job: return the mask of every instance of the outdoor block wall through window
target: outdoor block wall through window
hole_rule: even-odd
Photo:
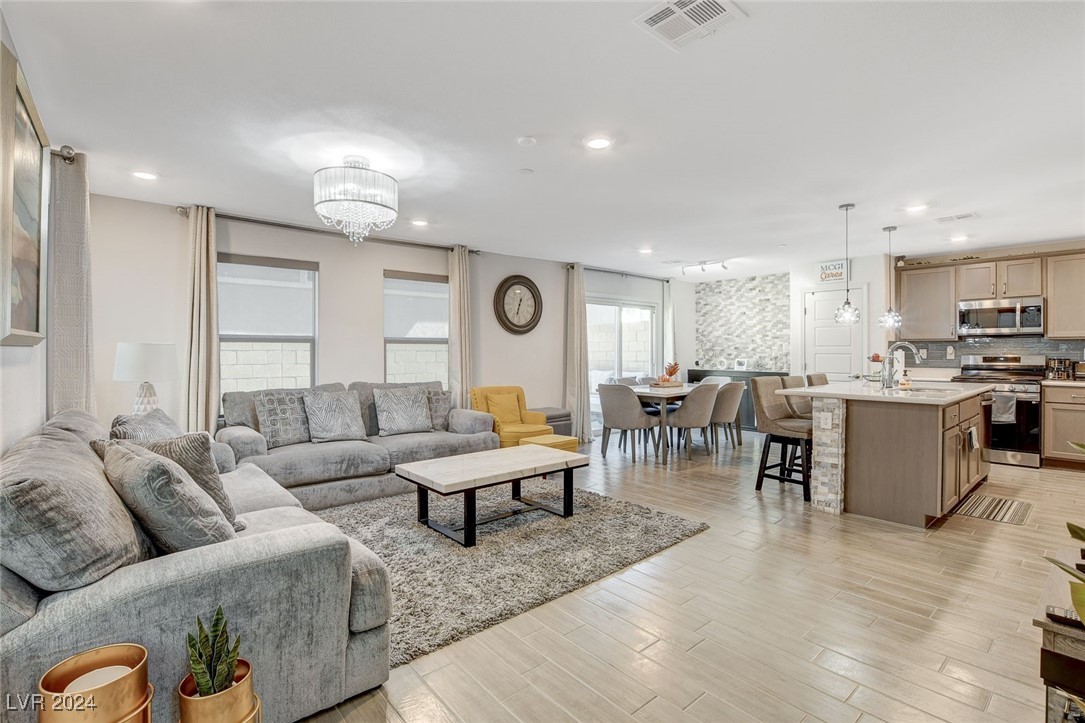
[[[449,290],[447,276],[384,270],[384,316],[385,382],[409,382],[440,381],[447,390],[449,381],[448,370]]]
[[[279,388],[307,388],[315,383],[316,360],[317,299],[318,263],[311,262],[220,253],[217,264],[220,358],[220,391],[250,391]]]

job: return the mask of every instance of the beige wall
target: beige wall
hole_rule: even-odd
[[[169,342],[177,345],[179,368],[183,369],[187,305],[187,221],[169,206],[91,195],[91,242],[93,275],[95,358],[100,419],[107,424],[115,414],[129,412],[138,384],[112,382],[112,370],[116,344],[121,341]],[[318,382],[384,379],[383,320],[383,273],[385,269],[447,275],[448,251],[441,249],[423,249],[372,243],[355,248],[344,238],[233,221],[218,221],[219,251],[311,261],[320,263],[317,371]],[[531,406],[561,405],[564,395],[564,269],[562,264],[493,254],[471,256],[474,384],[518,384],[525,387]],[[544,301],[543,319],[534,331],[521,337],[508,334],[499,326],[492,312],[492,297],[499,281],[509,274],[527,274],[540,286]],[[162,408],[172,416],[180,413],[180,382],[155,383]]]

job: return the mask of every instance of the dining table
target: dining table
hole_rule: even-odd
[[[667,463],[670,444],[667,418],[668,414],[668,404],[681,401],[699,385],[695,384],[685,383],[679,386],[663,387],[644,385],[633,386],[632,389],[640,401],[658,404],[660,409],[660,430],[662,438],[660,442],[660,454],[662,462]],[[737,423],[736,416],[736,430],[738,444],[741,444],[741,427]]]

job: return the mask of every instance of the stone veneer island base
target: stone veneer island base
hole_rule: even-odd
[[[811,505],[816,509],[836,514],[846,512],[924,528],[949,512],[987,476],[989,465],[982,459],[983,435],[981,396],[995,387],[991,385],[950,383],[927,384],[910,390],[884,389],[858,382],[779,390],[777,394],[813,398],[813,456],[811,470]]]

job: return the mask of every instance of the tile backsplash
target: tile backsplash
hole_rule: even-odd
[[[914,342],[919,349],[927,349],[927,357],[923,365],[938,368],[959,368],[961,356],[973,355],[1009,354],[1014,355],[1042,355],[1050,357],[1067,357],[1079,361],[1085,360],[1085,340],[1063,340],[1021,336],[1019,337],[970,337],[962,338],[955,342],[942,342],[920,341]],[[951,346],[955,349],[955,359],[946,359],[947,347]]]
[[[790,367],[790,275],[786,273],[696,284],[696,357],[699,368],[731,369],[736,359],[747,359],[747,369],[759,370],[788,371]]]

